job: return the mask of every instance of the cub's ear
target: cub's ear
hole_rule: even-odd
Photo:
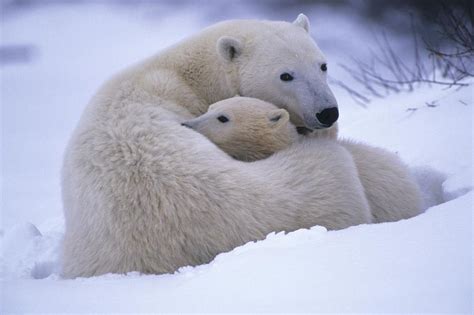
[[[217,49],[218,55],[224,59],[224,60],[229,62],[232,61],[239,56],[242,52],[243,45],[242,44],[239,40],[233,37],[226,36],[220,37],[217,42]]]
[[[307,32],[309,33],[310,25],[309,18],[308,20],[307,16],[301,13],[300,13],[293,23],[295,25],[303,28]]]
[[[269,112],[267,115],[271,127],[273,128],[277,128],[282,126],[289,122],[289,113],[284,109],[277,109]]]

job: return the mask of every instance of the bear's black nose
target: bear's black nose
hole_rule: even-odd
[[[331,108],[327,108],[316,114],[318,121],[326,127],[330,127],[332,124],[336,122],[339,116],[338,109],[337,107],[333,107]]]
[[[189,128],[193,129],[192,128],[189,124],[185,123],[181,123],[181,125],[185,127]]]

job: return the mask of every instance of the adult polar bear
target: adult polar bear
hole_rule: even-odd
[[[318,224],[334,229],[372,221],[368,206],[351,154],[335,142],[311,140],[291,147],[267,159],[253,163],[234,161],[201,135],[180,126],[180,122],[206,112],[209,104],[239,94],[267,100],[287,109],[295,123],[312,129],[330,125],[336,104],[320,68],[325,59],[308,33],[308,20],[301,14],[294,23],[254,21],[231,21],[218,24],[115,77],[101,88],[86,109],[66,150],[62,176],[62,186],[66,228],[63,251],[63,276],[68,277],[89,276],[112,272],[121,273],[131,271],[150,273],[172,272],[181,266],[209,262],[215,255],[251,240],[262,239],[269,231],[293,230]],[[282,73],[288,73],[295,78],[291,85],[280,79]]]

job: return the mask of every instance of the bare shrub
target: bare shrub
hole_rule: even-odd
[[[436,85],[442,85],[448,88],[455,87],[463,87],[469,85],[462,81],[468,77],[474,77],[474,50],[472,16],[469,11],[454,9],[442,4],[442,8],[434,21],[436,28],[436,44],[432,44],[433,40],[429,40],[418,33],[416,23],[411,18],[411,34],[413,41],[413,58],[408,61],[403,60],[400,53],[395,52],[385,33],[376,38],[377,42],[376,50],[371,51],[370,63],[355,58],[352,65],[340,65],[362,88],[362,90],[352,88],[340,81],[332,79],[332,83],[337,85],[347,91],[356,102],[362,105],[369,103],[372,97],[384,97],[392,93],[397,93],[403,91],[411,91],[421,84]]]

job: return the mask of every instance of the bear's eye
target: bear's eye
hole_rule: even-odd
[[[325,63],[321,65],[320,68],[323,72],[326,72],[327,70],[327,64]]]
[[[226,116],[222,115],[218,116],[217,118],[221,123],[225,123],[229,121],[229,120]]]
[[[284,73],[280,75],[280,79],[283,81],[291,81],[293,80],[293,76],[288,73]]]

